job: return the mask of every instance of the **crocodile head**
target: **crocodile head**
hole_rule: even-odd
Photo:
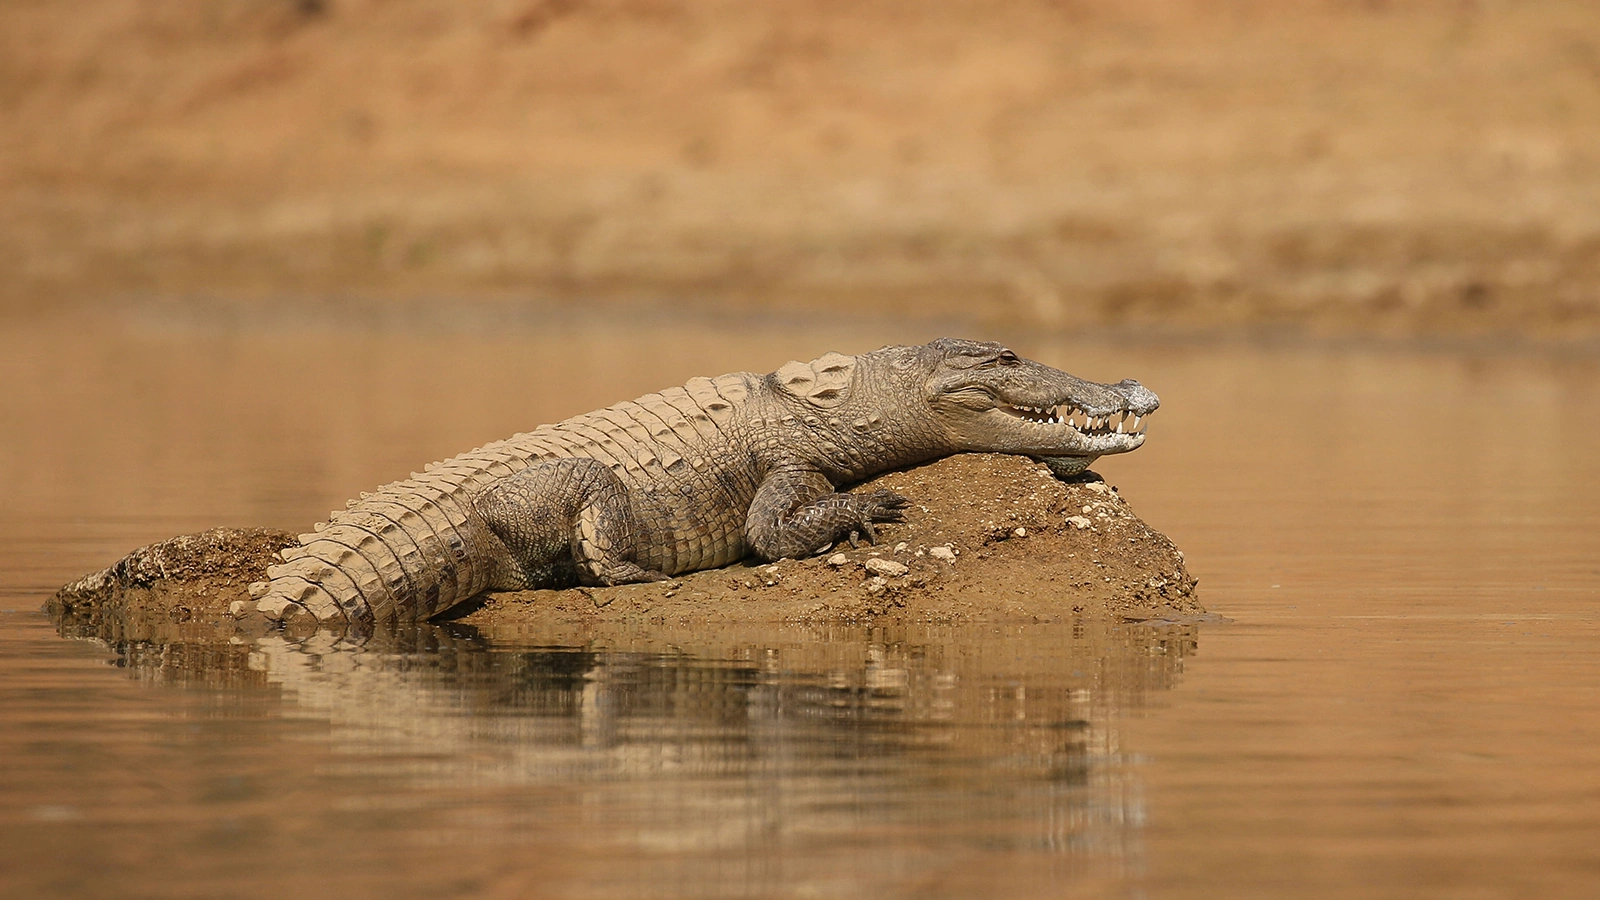
[[[1085,381],[1061,371],[1021,357],[1000,344],[940,338],[922,348],[921,361],[929,375],[924,384],[924,396],[954,449],[964,451],[999,452],[1032,456],[1043,461],[1059,476],[1081,473],[1099,456],[1129,452],[1144,444],[1147,417],[1159,407],[1157,395],[1130,379],[1112,385]]]

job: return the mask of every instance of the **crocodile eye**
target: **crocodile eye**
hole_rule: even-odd
[[[1020,361],[1018,356],[1013,351],[1006,349],[999,354],[998,358],[1001,362],[1008,363],[1016,363]]]

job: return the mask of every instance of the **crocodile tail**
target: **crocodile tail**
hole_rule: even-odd
[[[251,585],[260,612],[277,621],[303,611],[322,623],[343,624],[368,632],[375,624],[426,618],[489,588],[490,567],[482,550],[484,527],[469,505],[470,490],[494,474],[452,460],[355,500],[310,534],[299,535],[300,545],[280,552],[284,563],[267,568],[268,581]]]

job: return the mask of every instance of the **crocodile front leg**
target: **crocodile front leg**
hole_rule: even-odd
[[[501,589],[525,589],[568,586],[574,583],[597,586],[664,580],[667,575],[641,567],[634,561],[637,527],[624,485],[606,465],[594,459],[572,458],[545,461],[495,483],[474,497],[474,507],[509,551],[515,572],[502,580],[522,583],[495,585]]]
[[[869,543],[876,541],[873,523],[903,521],[902,509],[909,501],[894,492],[883,490],[862,494],[836,492],[825,476],[813,470],[785,470],[769,475],[759,489],[747,514],[745,533],[747,541],[758,556],[768,560],[803,557],[847,536],[854,545],[863,535]]]

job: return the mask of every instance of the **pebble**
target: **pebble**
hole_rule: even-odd
[[[1023,527],[1018,527],[1013,532],[1014,537],[1023,538],[1027,537],[1027,530]]]
[[[909,568],[905,565],[894,561],[880,558],[874,558],[866,561],[865,568],[874,575],[892,577],[903,577],[909,572]]]
[[[956,554],[950,546],[931,547],[928,551],[928,555],[934,558],[951,562],[955,560]]]
[[[1066,522],[1071,525],[1080,530],[1090,528],[1092,524],[1090,520],[1083,516],[1072,516],[1066,518]]]
[[[848,558],[843,552],[835,553],[826,560],[826,564],[836,568],[841,567],[848,563]]]
[[[897,554],[906,552],[909,547],[908,542],[900,542],[895,545],[893,553]]]

